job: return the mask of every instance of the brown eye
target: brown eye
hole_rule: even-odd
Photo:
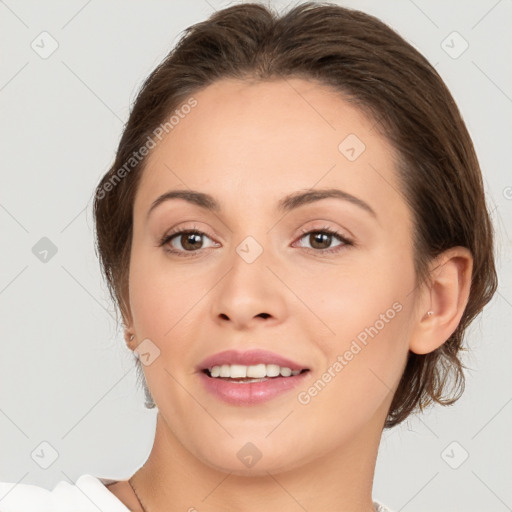
[[[316,232],[309,234],[309,239],[311,247],[315,249],[327,249],[331,245],[333,236],[329,234],[322,232]]]
[[[326,228],[319,230],[313,230],[304,233],[300,240],[304,239],[309,243],[309,247],[303,245],[305,248],[314,250],[321,253],[337,252],[343,248],[343,246],[352,245],[352,242],[340,234],[328,228]],[[340,243],[333,246],[331,244],[337,239]]]
[[[185,256],[194,255],[194,253],[198,253],[201,249],[214,247],[219,245],[212,241],[211,238],[201,231],[188,229],[190,230],[181,230],[164,236],[159,245],[164,247],[167,252],[181,256]],[[209,247],[205,247],[204,244],[205,239],[210,240],[211,243]]]
[[[202,235],[198,233],[194,232],[181,233],[178,237],[177,237],[181,244],[183,249],[192,251],[201,248],[202,242]]]

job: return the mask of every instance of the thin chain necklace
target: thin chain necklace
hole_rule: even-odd
[[[144,507],[140,498],[137,493],[133,484],[131,481],[131,477],[128,481],[138,501],[141,508],[142,508],[143,512],[147,512],[145,507]]]
[[[141,508],[142,508],[143,512],[147,512],[145,507],[144,507],[140,498],[137,493],[133,484],[131,481],[131,477],[128,481],[138,501]],[[376,508],[375,506],[375,510],[379,510]]]

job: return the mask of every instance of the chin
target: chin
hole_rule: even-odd
[[[205,438],[195,447],[194,454],[199,461],[215,470],[241,476],[263,476],[268,477],[268,473],[275,474],[292,470],[306,463],[309,459],[314,460],[316,457],[312,450],[309,458],[297,448],[303,448],[299,443],[293,442],[294,450],[277,436],[274,440],[267,439],[263,436],[257,437],[244,436],[243,438],[228,438],[225,443],[219,443],[219,438],[211,439],[211,444],[205,445]]]
[[[283,461],[283,457],[263,457],[252,464],[245,464],[236,458],[234,459],[229,453],[224,456],[218,456],[214,458],[202,459],[205,464],[218,471],[244,477],[260,477],[258,476],[268,477],[268,473],[275,474],[280,473],[294,468],[299,463],[293,464],[293,461]]]

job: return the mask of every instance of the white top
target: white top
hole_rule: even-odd
[[[107,489],[106,484],[116,481],[115,479],[96,477],[89,474],[81,475],[74,485],[66,481],[59,481],[51,491],[33,484],[18,484],[11,482],[0,482],[0,512],[99,512],[131,512],[116,496]],[[390,510],[374,501],[376,512],[391,512]]]

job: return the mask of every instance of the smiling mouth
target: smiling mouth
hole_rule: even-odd
[[[246,361],[252,364],[247,365],[223,363],[231,358],[217,358],[202,364],[202,368],[197,371],[206,390],[218,399],[232,406],[240,407],[255,406],[271,400],[291,391],[302,383],[308,378],[307,373],[312,372],[311,368],[301,368],[302,365],[271,354],[269,358],[263,358],[264,361],[275,360],[272,364],[259,363],[255,356],[250,357],[246,356]],[[280,366],[286,363],[290,366]]]
[[[212,379],[218,379],[227,381],[232,382],[244,382],[248,383],[253,382],[262,382],[267,380],[278,379],[288,379],[302,374],[310,371],[308,367],[304,369],[296,372],[293,372],[289,375],[279,375],[259,377],[223,377],[219,376],[213,377],[211,372],[209,368],[205,368],[202,372]]]

